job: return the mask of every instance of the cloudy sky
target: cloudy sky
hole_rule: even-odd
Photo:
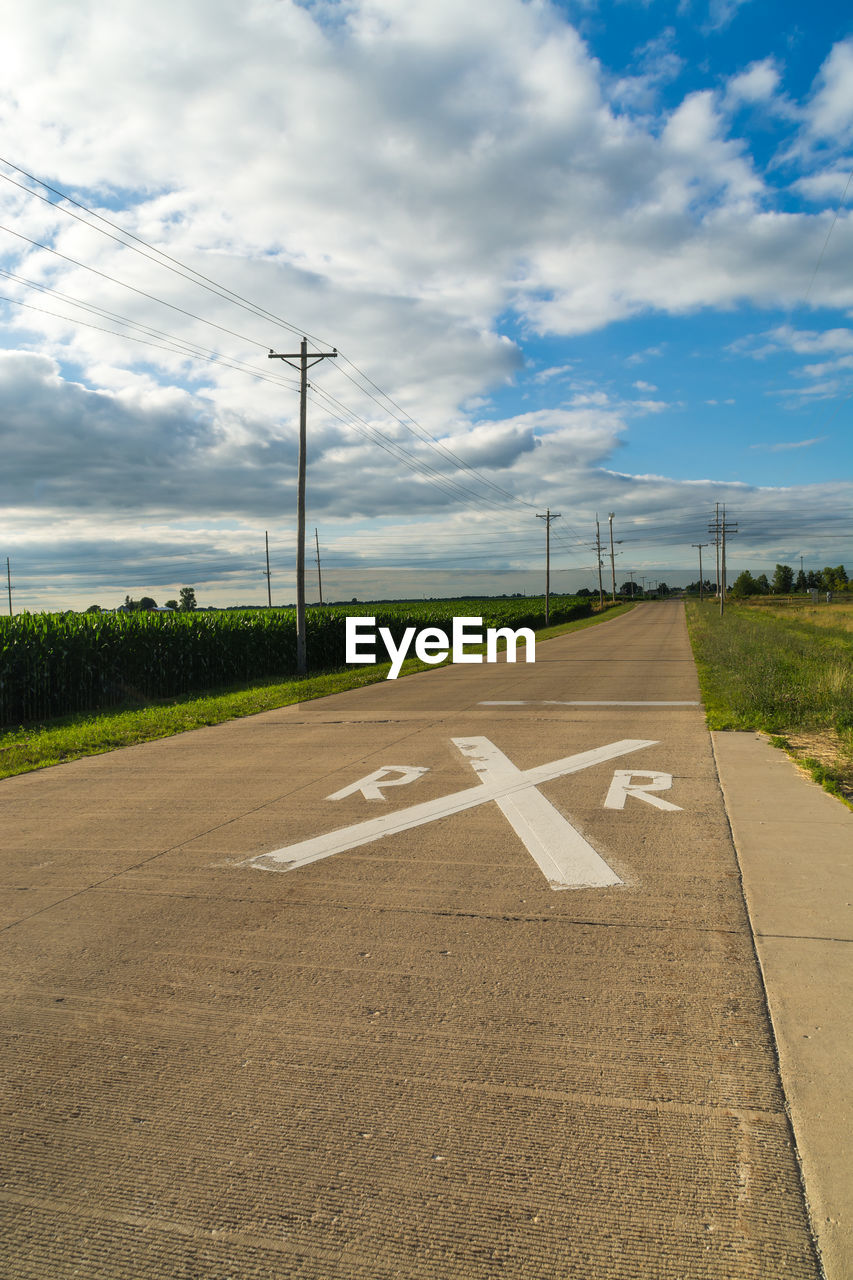
[[[10,559],[15,610],[118,605],[127,593],[165,601],[192,584],[201,604],[266,602],[264,535],[268,530],[274,602],[293,599],[298,405],[297,374],[266,352],[295,352],[304,333],[315,350],[340,350],[311,373],[307,527],[319,530],[326,598],[532,590],[542,586],[545,510],[561,513],[552,526],[553,588],[595,585],[595,518],[617,538],[617,578],[677,579],[694,565],[717,502],[739,528],[728,549],[733,569],[853,563],[853,324],[853,21],[826,0],[238,0],[44,0],[7,10],[0,59],[0,501],[0,557]]]

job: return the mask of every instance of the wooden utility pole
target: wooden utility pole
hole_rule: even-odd
[[[318,575],[319,597],[319,602],[321,606],[323,604],[321,566],[318,536],[318,531],[315,526],[315,536],[316,554]]]
[[[8,599],[9,616],[11,617],[13,612],[12,607],[11,579],[10,570],[10,560],[7,556],[7,577]]]
[[[615,569],[613,531],[613,521],[615,512],[608,512],[610,544],[611,573],[612,585],[612,601],[615,606],[616,600]]]
[[[307,671],[305,609],[305,508],[307,429],[307,394],[309,387],[307,376],[308,369],[326,358],[336,358],[337,351],[313,353],[309,357],[307,340],[303,336],[299,353],[276,353],[270,350],[268,358],[279,358],[300,371],[300,419],[297,498],[297,673],[304,676]]]
[[[546,581],[545,604],[545,622],[546,628],[549,624],[550,588],[550,525],[552,521],[560,517],[561,513],[551,513],[550,508],[546,508],[546,514],[537,514],[537,518],[543,519],[546,523]]]
[[[702,548],[710,544],[691,544],[694,548],[698,548],[699,554],[699,574],[700,596],[700,604],[703,600],[702,562],[702,558],[701,554]]]
[[[268,604],[271,608],[271,579],[269,559],[268,531],[265,531],[266,563],[266,567],[265,576],[267,577],[268,587]]]
[[[600,609],[603,608],[603,595],[601,550],[600,535],[600,523],[596,512],[596,552],[598,573]]]

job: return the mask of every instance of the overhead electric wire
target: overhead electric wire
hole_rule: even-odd
[[[1,178],[70,217],[147,258],[151,256],[135,246],[142,245],[152,253],[160,256],[153,261],[228,301],[241,303],[248,310],[260,317],[273,319],[294,334],[316,338],[279,317],[274,317],[238,294],[156,247],[61,191],[17,166],[1,155],[0,162],[4,164],[95,218],[135,243],[130,244],[106,232],[42,196],[28,187],[16,182],[7,175],[0,173]]]
[[[86,219],[4,174],[0,174],[10,184],[112,240],[208,292],[290,332],[318,342],[322,340],[135,235],[67,194],[4,158],[0,159],[7,167],[88,215]],[[449,475],[417,457],[316,384],[312,389],[323,411],[386,451],[399,462],[455,500],[478,504],[478,509],[489,513],[506,509],[506,504],[470,489],[455,475]],[[355,388],[444,461],[451,460],[458,469],[471,475],[512,504],[531,508],[535,505],[502,487],[425,429],[340,350],[339,356],[361,381],[340,367],[340,372]],[[10,297],[7,301],[63,320],[136,341],[180,356],[211,361],[261,380],[294,389],[295,383],[259,371],[234,357],[225,357],[186,340],[47,289],[32,282],[21,281],[29,286],[57,294],[76,306],[165,339],[167,345],[126,333],[119,333],[75,318],[57,315]],[[1,229],[33,246],[187,317],[267,351],[268,344],[217,323],[79,261],[7,227]],[[681,540],[695,533],[695,519],[678,528],[662,526],[639,528],[628,521],[628,528],[635,536],[619,540],[629,546]],[[577,555],[589,549],[576,529],[567,528],[552,535],[565,554]],[[853,179],[852,170],[809,283],[810,290]],[[778,536],[778,525],[774,522],[767,529],[766,536]],[[853,393],[832,410],[831,421]],[[572,532],[579,539],[575,545],[567,540],[565,534]],[[111,235],[95,222],[108,226],[119,235]],[[767,521],[774,521],[773,513],[767,513]],[[804,529],[792,529],[802,536]],[[346,415],[342,418],[332,405]]]
[[[269,319],[296,334],[307,332],[252,302],[236,292],[229,289],[147,242],[97,213],[77,200],[24,170],[4,157],[0,157],[0,161],[30,180],[37,183],[54,194],[65,200],[134,242],[133,244],[114,236],[75,214],[4,174],[0,173],[1,178],[28,194],[32,195],[50,206],[99,232],[117,243],[136,252],[184,278],[214,293],[219,297],[238,305],[260,318]],[[535,505],[515,495],[486,476],[477,468],[468,463],[452,450],[434,437],[413,418],[409,415],[371,379],[341,352],[338,353],[348,365],[404,417],[390,411],[370,392],[360,385],[346,371],[340,370],[353,385],[380,405],[386,413],[397,421],[413,434],[455,461],[462,469],[467,470],[481,479],[483,483],[505,496],[513,503],[517,503],[533,508]],[[230,330],[222,330],[247,341],[255,341],[258,346],[266,350],[266,344],[236,334]],[[170,307],[175,305],[156,298],[152,295],[143,295]],[[205,323],[214,324],[188,312],[183,312],[193,318]],[[34,245],[55,253],[58,252],[46,246],[30,241]],[[152,252],[145,253],[136,245],[143,245]],[[77,265],[86,267],[72,259],[67,259]],[[315,341],[321,341],[314,335],[308,335]],[[110,277],[106,277],[119,284],[125,284]],[[153,258],[151,254],[157,254],[158,258]],[[221,330],[224,326],[214,325]],[[124,285],[134,290],[134,286]],[[85,268],[94,271],[95,268]],[[16,235],[20,233],[10,232]]]
[[[0,229],[24,241],[34,247],[47,252],[73,265],[81,268],[150,300],[186,316],[258,347],[266,351],[268,348],[266,343],[239,333],[217,323],[200,316],[166,300],[149,293],[98,269],[62,253],[50,246],[34,240],[0,223]]]
[[[255,373],[255,367],[239,360],[235,357],[226,357],[199,344],[151,326],[143,322],[109,310],[94,303],[88,302],[17,274],[0,268],[0,275],[27,287],[52,296],[86,311],[122,324],[133,326],[154,336],[165,338],[169,341],[186,345],[207,356],[212,355],[220,358],[232,360],[235,365],[241,365],[250,372]],[[286,386],[298,388],[299,384],[294,379],[278,378]]]
[[[0,274],[39,291],[62,299],[71,305],[165,339],[163,343],[131,333],[122,333],[88,321],[48,310],[6,295],[0,295],[0,299],[14,305],[70,323],[174,353],[182,357],[217,363],[240,372],[247,372],[261,380],[292,389],[298,388],[297,382],[272,374],[263,374],[246,364],[144,324],[77,299],[0,268]],[[395,442],[380,438],[380,433],[363,419],[358,419],[366,430],[360,428],[355,420],[359,417],[338,401],[315,387],[315,393],[324,395],[348,415],[347,420],[334,413],[337,420],[353,428],[366,439],[382,448],[411,469],[439,487],[450,497],[476,502],[481,500],[478,495],[462,486],[450,476],[444,475],[412,455]],[[493,509],[499,505],[487,498]]]
[[[266,310],[237,293],[220,284],[207,276],[122,228],[73,198],[0,156],[0,161],[30,180],[39,184],[60,198],[73,204],[98,221],[103,223],[136,243],[129,244],[97,227],[29,188],[0,173],[0,177],[26,193],[33,195],[57,210],[73,217],[78,221],[105,235],[110,239],[173,271],[180,276],[241,307],[258,317],[268,319],[296,334],[306,332],[275,314]],[[445,457],[453,460],[458,466],[476,476],[487,486],[507,499],[513,504],[519,504],[534,510],[536,505],[512,493],[485,475],[433,436],[414,419],[409,415],[362,370],[341,351],[338,356],[365,382],[398,412],[393,412],[384,405],[381,400],[342,369],[340,371],[356,388],[375,402],[390,416],[414,436]],[[457,494],[466,492],[465,487],[458,481],[440,472],[419,460],[420,466],[414,468],[425,474],[424,468],[432,472],[434,477],[440,477],[440,483],[437,478],[432,481],[441,487],[446,485],[448,481]],[[214,324],[185,310],[125,283],[103,273],[95,272],[114,282],[142,294],[151,300],[171,307],[203,323]],[[379,429],[367,423],[351,410],[325,391],[320,392],[315,385],[314,391],[327,397],[347,414],[359,419],[365,427],[374,432],[373,443],[380,443],[376,437],[379,433]],[[97,271],[48,247],[29,240],[29,242],[86,269]],[[234,332],[219,325],[214,325],[218,328],[245,341],[253,342],[260,347],[267,349],[265,344]],[[396,447],[398,457],[403,452],[410,460],[412,456],[396,442],[389,442],[390,447],[385,450],[392,453]],[[472,490],[468,489],[469,501],[472,496],[481,503],[491,501],[493,507],[498,509],[500,504],[483,496],[473,494]],[[569,545],[557,534],[555,539],[568,549]],[[151,253],[144,253],[135,245],[142,245]],[[307,335],[317,342],[322,341],[315,335]],[[569,530],[579,536],[578,530]],[[158,258],[152,258],[151,254],[156,254]],[[413,463],[409,462],[405,464],[411,467]],[[355,426],[354,422],[350,421],[350,425]]]
[[[535,509],[535,505],[520,498],[487,477],[477,468],[463,459],[451,449],[426,430],[373,381],[370,377],[355,365],[343,352],[339,351],[338,356],[347,364],[399,413],[390,412],[386,407],[385,412],[417,437],[431,443],[465,469],[480,477],[485,483],[511,500]],[[367,391],[339,365],[337,370],[360,390],[367,395],[383,408],[382,401]]]
[[[166,339],[166,344],[133,334],[121,333],[80,319],[47,310],[5,295],[0,296],[5,301],[64,321],[135,341],[183,356],[218,363],[238,371],[248,372],[262,380],[293,389],[299,388],[296,382],[271,374],[262,374],[247,364],[178,337],[50,288],[0,268],[0,274],[25,286],[59,298],[71,305],[122,324],[131,326],[149,334]],[[331,401],[348,416],[348,421],[335,414],[336,418],[343,423],[357,428],[355,418],[372,433],[359,432],[368,439],[390,452],[411,469],[441,482],[441,486],[448,495],[478,501],[479,495],[461,485],[451,476],[444,475],[411,454],[396,442],[378,439],[378,431],[332,396],[314,386],[314,392]],[[486,499],[494,507],[499,506],[492,500]]]
[[[113,336],[132,341],[183,356],[204,361],[208,363],[217,363],[240,372],[246,372],[247,368],[260,380],[295,389],[299,385],[274,376],[257,373],[248,366],[242,366],[214,353],[205,354],[174,345],[174,343],[183,343],[183,339],[175,339],[168,344],[128,333],[124,333],[97,325],[79,318],[62,315],[9,296],[0,294],[0,300],[42,314]]]
[[[502,510],[497,504],[466,489],[451,477],[444,475],[422,460],[416,458],[401,446],[385,437],[358,415],[321,391],[314,385],[314,395],[308,398],[338,421],[356,431],[370,442],[378,446],[456,500],[463,499],[469,504],[473,502],[480,511]],[[346,417],[316,399],[319,394],[340,406]],[[482,506],[484,502],[490,503],[489,507]]]
[[[801,305],[805,306],[824,256],[830,239],[847,196],[847,192],[853,179],[853,169],[851,169],[840,200],[823,244]]]
[[[151,301],[158,302],[191,318],[210,325],[232,336],[241,338],[242,340],[252,342],[252,340],[212,321],[208,321],[197,315],[137,288],[108,274],[70,257],[40,242],[35,241],[1,224],[0,229],[5,231],[23,240],[37,248],[44,250],[74,265],[89,271],[113,283],[137,293]],[[4,298],[5,300],[38,312],[74,323],[80,323],[87,327],[104,332],[111,333],[115,336],[125,336],[149,346],[166,350],[176,350],[171,347],[165,347],[161,344],[129,335],[116,334],[114,330],[106,330],[101,327],[85,321],[79,321],[67,316],[60,316],[56,313],[49,312],[16,299]],[[425,469],[432,472],[435,477],[440,475],[443,482],[451,484],[458,491],[457,496],[467,494],[470,502],[472,498],[476,501],[479,497],[471,490],[466,490],[450,477],[442,475],[426,463],[422,463],[416,469],[421,470]],[[242,371],[248,371],[261,380],[294,387],[294,383],[285,381],[274,376],[262,374],[248,366],[244,366]],[[314,386],[315,393],[324,395],[353,418],[360,417],[335,398],[331,396]],[[389,452],[394,448],[400,453],[404,453],[411,460],[411,455],[395,442],[388,442],[392,447]],[[379,433],[377,428],[370,428],[374,433],[373,439],[374,443],[378,443],[381,447],[386,448],[377,437]],[[205,359],[214,359],[220,363],[227,363],[218,353],[214,356],[206,356]],[[487,501],[494,507],[500,505],[488,498],[479,498],[480,502]],[[139,325],[134,321],[121,320],[122,323],[130,323],[142,328],[149,328],[151,327]],[[239,370],[239,362],[232,362],[228,366]],[[171,341],[183,343],[183,339],[172,338]],[[257,346],[267,349],[265,344],[257,342]],[[359,419],[363,424],[366,420]],[[23,280],[22,276],[17,278]],[[71,305],[78,305],[76,302]],[[34,287],[39,288],[36,284]],[[411,461],[408,465],[412,465]]]

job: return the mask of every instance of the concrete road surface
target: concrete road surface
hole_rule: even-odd
[[[459,665],[3,781],[5,1068],[0,1274],[19,1280],[187,1280],[596,1279],[795,1280],[819,1276],[751,931],[680,606],[662,603],[542,645],[535,665]]]

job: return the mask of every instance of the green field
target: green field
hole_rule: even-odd
[[[26,614],[0,619],[0,726],[22,724],[74,713],[142,703],[255,681],[283,679],[296,673],[296,615],[292,608],[188,613]],[[309,671],[317,673],[341,669],[345,664],[345,618],[352,615],[371,616],[399,642],[407,626],[450,628],[453,616],[482,617],[484,627],[541,628],[545,622],[545,598],[487,599],[401,602],[310,609],[305,620]],[[563,596],[551,598],[550,619],[553,625],[591,615],[590,599]]]
[[[390,667],[385,663],[297,679],[257,681],[241,687],[213,691],[201,696],[189,695],[95,713],[80,713],[11,728],[0,734],[0,779],[86,756],[96,754],[324,696],[384,680]],[[537,643],[570,631],[592,626],[634,608],[630,603],[537,631]],[[407,659],[400,673],[405,676],[432,669],[415,659]]]
[[[717,604],[688,602],[687,615],[709,727],[716,729],[752,729],[766,732],[809,769],[820,782],[847,800],[853,799],[853,605],[846,603],[798,608],[779,604],[730,604],[721,619]]]

